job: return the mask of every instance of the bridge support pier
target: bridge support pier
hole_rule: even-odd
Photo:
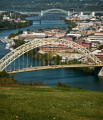
[[[71,14],[69,10],[68,13],[68,18],[69,18]]]
[[[95,67],[94,71],[94,75],[103,76],[103,67]]]
[[[41,24],[41,18],[40,20],[40,26]]]
[[[43,14],[43,9],[41,12],[41,17],[42,17],[44,13]]]

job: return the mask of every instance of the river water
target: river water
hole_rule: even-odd
[[[83,88],[83,89],[99,91],[103,91],[103,77],[94,76],[90,74],[85,73],[77,70],[72,69],[68,68],[70,69],[58,69],[48,70],[34,71],[30,72],[22,73],[15,74],[15,79],[21,82],[30,81],[39,81],[44,83],[44,85],[51,86],[57,86],[57,82],[61,82],[65,84],[73,87],[77,87],[78,86]],[[41,25],[39,21],[35,21],[34,20],[33,25],[23,28],[20,29],[22,30],[26,30],[28,29],[33,30],[47,28],[62,27],[66,26],[64,22],[60,20],[42,20],[42,21]],[[15,33],[19,30],[17,29],[14,29],[10,30],[0,30],[0,38],[2,38],[7,37],[10,33],[14,32]],[[9,52],[10,52],[9,50],[5,50],[5,44],[0,41],[0,58],[1,58]],[[31,17],[28,19],[35,19],[35,17]],[[35,64],[34,65],[35,67]]]

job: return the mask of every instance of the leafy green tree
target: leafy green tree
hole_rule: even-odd
[[[25,27],[31,25],[32,25],[33,22],[29,20],[29,21],[24,22],[20,22],[10,21],[0,21],[0,29],[9,29],[20,28]]]
[[[12,46],[14,49],[24,44],[26,42],[22,40],[14,40],[15,44],[15,45]]]
[[[7,77],[5,78],[9,78],[9,74],[5,71],[1,71],[3,72],[0,72],[0,78]]]
[[[98,49],[100,50],[103,49],[103,45],[100,45]]]
[[[11,33],[8,37],[8,39],[9,39],[13,37],[13,38],[17,35],[15,33]]]
[[[13,85],[17,83],[15,79],[14,81],[14,75],[12,75],[10,76],[6,71],[2,71],[1,73],[0,71],[0,86],[11,85]]]
[[[20,29],[16,35],[19,35],[23,33],[22,29],[21,31]]]

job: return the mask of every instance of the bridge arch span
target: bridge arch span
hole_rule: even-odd
[[[61,9],[49,9],[47,10],[41,11],[41,14],[42,16],[47,13],[54,11],[58,11],[67,15],[68,17],[70,15],[70,11],[68,11]]]
[[[0,71],[2,71],[9,65],[18,58],[29,51],[35,48],[40,47],[44,45],[53,44],[53,45],[57,45],[62,44],[68,47],[72,48],[80,53],[85,54],[83,55],[90,59],[97,65],[99,65],[103,63],[94,55],[88,50],[82,46],[74,42],[69,41],[61,39],[62,40],[60,40],[56,38],[44,38],[42,39],[36,39],[32,41],[26,43],[15,49],[9,53],[0,60]]]

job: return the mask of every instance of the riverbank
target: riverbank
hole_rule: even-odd
[[[96,92],[83,90],[71,88],[57,87],[36,86],[13,86],[11,87],[0,87],[0,119],[3,120],[13,119],[18,120],[63,120],[88,120],[102,120],[103,118],[103,97],[102,92]]]
[[[30,21],[20,22],[14,22],[4,21],[0,21],[0,30],[5,30],[12,29],[21,28],[29,26],[33,24],[33,22],[29,20]]]

